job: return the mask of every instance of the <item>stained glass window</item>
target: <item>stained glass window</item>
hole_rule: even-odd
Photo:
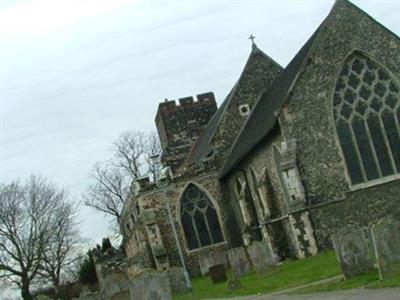
[[[354,52],[344,63],[336,83],[333,101],[333,114],[337,133],[346,165],[352,184],[357,184],[400,173],[400,84],[397,78],[389,71],[368,57],[358,52]]]
[[[181,218],[182,224],[188,247],[191,250],[203,247],[222,242],[223,241],[223,237],[217,213],[212,203],[205,193],[192,183],[186,189],[182,197],[181,204]]]

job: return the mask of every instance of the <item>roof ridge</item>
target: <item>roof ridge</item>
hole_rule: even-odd
[[[321,23],[317,29],[297,53],[284,70],[277,78],[268,90],[263,92],[258,99],[253,109],[245,122],[231,147],[229,156],[225,163],[220,170],[219,174],[219,178],[221,178],[228,174],[233,167],[243,159],[268,133],[273,127],[280,113],[282,107],[287,100],[287,98],[304,69],[304,67],[315,46],[321,35],[320,34],[322,29],[332,17],[339,5],[346,5],[351,9],[355,9],[370,19],[376,24],[391,34],[398,38],[398,36],[392,32],[386,27],[377,21],[367,13],[351,2],[347,0],[336,0],[328,14]],[[281,99],[275,100],[278,103],[267,103],[266,108],[274,110],[268,125],[260,124],[263,126],[268,126],[266,132],[252,140],[252,145],[241,146],[244,133],[247,128],[253,121],[253,116],[257,114],[257,107],[268,99],[273,102],[273,98],[278,98],[277,96],[271,97],[270,93],[277,94],[278,92],[282,92]],[[285,86],[285,76],[289,73],[299,57],[306,48],[306,52],[301,59],[300,65],[294,68],[295,74],[292,75],[286,87],[281,87],[281,80]]]
[[[193,163],[196,155],[196,147],[203,143],[212,144],[214,139],[217,134],[217,131],[224,119],[225,113],[228,109],[233,98],[240,84],[244,77],[247,73],[249,69],[250,63],[255,55],[260,55],[270,63],[274,66],[283,69],[280,65],[261,50],[255,45],[253,45],[250,53],[247,58],[246,62],[239,77],[230,91],[215,114],[210,120],[200,136],[195,142],[192,147],[190,152],[186,160],[187,163]],[[216,120],[214,119],[219,118]]]
[[[288,95],[297,81],[297,80],[304,69],[304,66],[309,56],[312,51],[317,40],[322,27],[323,27],[334,11],[336,4],[336,2],[328,14],[311,36],[300,49],[282,72],[274,81],[270,88],[261,92],[250,114],[243,125],[230,149],[230,152],[225,163],[220,170],[219,174],[219,178],[224,177],[243,157],[249,153],[254,145],[253,145],[247,149],[236,158],[234,158],[234,161],[229,161],[230,156],[234,153],[236,145],[241,144],[239,141],[243,137],[245,129],[252,120],[252,116],[258,112],[257,107],[263,100],[268,93],[272,93],[273,89],[280,83],[287,73],[291,71],[291,68],[295,67],[297,61],[301,56],[300,65],[295,69],[295,74],[291,80],[282,98],[278,104],[280,106],[274,108],[273,114],[276,120],[284,103],[285,103]],[[262,135],[258,140],[256,144],[266,136]],[[302,58],[303,51],[305,51],[305,54]]]
[[[352,2],[348,0],[336,0],[334,5],[331,11],[331,13],[336,6],[337,5],[339,5],[343,3],[350,6],[354,9],[363,14],[376,24],[382,28],[390,34],[398,38],[400,38],[399,36],[387,27],[378,21],[368,13]]]
[[[239,85],[239,83],[243,78],[250,64],[251,57],[255,54],[260,54],[267,58],[269,60],[274,64],[283,70],[285,69],[278,63],[270,57],[264,52],[254,43],[253,45],[252,43],[252,49],[248,57],[241,73],[239,77],[231,91],[226,98],[229,102],[230,102],[233,97],[234,94]],[[221,123],[223,118],[222,116],[225,115],[222,113],[221,119],[219,121],[216,125],[217,128]],[[228,102],[223,109],[225,110],[229,107],[229,103]],[[210,139],[213,140],[214,136]]]

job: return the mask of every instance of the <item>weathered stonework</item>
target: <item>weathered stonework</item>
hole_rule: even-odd
[[[203,94],[197,95],[197,101],[192,97],[181,98],[178,105],[174,100],[167,100],[159,104],[157,114],[155,120],[163,152],[161,160],[163,164],[170,166],[174,173],[181,167],[193,143],[198,137],[217,109],[217,105],[213,92],[209,92]]]
[[[338,74],[346,58],[355,50],[364,53],[391,71],[394,77],[400,78],[400,43],[399,38],[346,0],[337,1],[329,15],[292,64],[289,65],[288,73],[297,68],[293,81],[282,99],[282,105],[274,113],[276,120],[269,133],[255,145],[251,149],[227,175],[224,170],[224,181],[230,189],[234,190],[233,178],[237,177],[235,169],[249,170],[255,166],[266,165],[273,194],[272,201],[276,208],[276,214],[264,220],[259,216],[259,220],[267,224],[280,222],[284,230],[291,254],[298,257],[315,254],[317,250],[332,247],[330,237],[346,224],[365,226],[391,213],[392,210],[399,211],[396,195],[400,193],[399,175],[356,186],[351,185],[336,134],[332,111],[334,90]],[[282,168],[278,165],[286,160],[285,151],[280,142],[296,140],[296,170],[290,174],[295,180],[280,175]],[[288,186],[299,186],[300,182],[302,187],[298,193],[302,201],[293,207],[284,205],[290,197]],[[245,139],[239,138],[232,153]],[[246,129],[246,123],[242,131],[243,135],[252,135]],[[251,113],[249,120],[256,118]],[[276,89],[282,84],[278,81]]]
[[[217,249],[226,249],[227,240],[226,235],[226,229],[224,226],[225,212],[216,200],[222,198],[219,183],[216,179],[216,173],[210,174],[200,175],[188,179],[181,177],[176,177],[167,189],[165,193],[159,189],[148,191],[140,195],[134,200],[138,202],[140,210],[142,213],[139,217],[137,227],[140,227],[140,223],[143,222],[143,211],[151,210],[154,215],[153,224],[156,224],[159,229],[160,236],[155,237],[146,233],[144,243],[150,244],[152,243],[164,246],[162,253],[165,254],[170,266],[181,266],[175,239],[173,234],[166,207],[166,202],[170,207],[173,215],[174,225],[178,232],[179,242],[183,250],[187,267],[191,274],[200,274],[199,257],[209,253]],[[194,184],[206,192],[213,203],[218,215],[219,221],[221,225],[224,238],[224,242],[199,249],[191,250],[189,249],[182,230],[182,225],[180,217],[180,207],[182,195],[186,188],[190,184]],[[147,260],[143,259],[145,267],[156,268],[157,264],[155,266],[156,258],[153,252],[152,258]],[[140,255],[137,247],[127,247],[127,253],[128,257],[135,257]],[[131,240],[136,238],[130,231],[127,235],[127,244],[131,245]]]
[[[327,18],[284,70],[254,46],[241,76],[229,95],[205,127],[202,134],[195,130],[197,139],[189,151],[193,141],[185,126],[175,123],[173,114],[166,113],[176,108],[172,103],[159,104],[166,112],[158,115],[157,124],[164,151],[164,163],[176,171],[183,164],[169,185],[163,191],[147,179],[139,181],[140,191],[125,204],[122,225],[131,276],[144,268],[166,269],[181,264],[166,204],[171,208],[173,222],[188,270],[193,275],[200,275],[199,258],[217,250],[223,250],[261,242],[277,261],[292,257],[301,258],[317,254],[318,250],[333,247],[330,238],[346,225],[366,226],[390,214],[400,213],[398,203],[400,172],[373,180],[353,183],[344,155],[343,144],[339,141],[336,124],[338,111],[349,104],[334,105],[335,93],[344,99],[345,92],[338,79],[354,53],[360,53],[384,69],[386,76],[398,80],[400,76],[400,42],[399,38],[346,0],[338,0]],[[183,195],[190,185],[196,187],[202,195],[197,201],[184,203],[192,207],[183,210],[184,214],[203,212],[189,217],[209,220],[200,203],[206,198],[217,213],[212,220],[218,220],[223,237],[221,243],[201,242],[199,236],[212,240],[209,225],[205,220],[201,233],[184,224],[182,209]],[[357,93],[363,93],[359,75],[347,81]],[[396,108],[400,100],[392,97],[388,105]],[[148,211],[153,215],[150,222],[145,217]],[[380,92],[376,80],[372,88]],[[397,89],[386,83],[395,95]],[[368,67],[364,66],[360,72],[368,72]],[[205,116],[197,124],[205,124]],[[189,233],[195,242],[187,239]],[[188,106],[193,104],[188,98]]]

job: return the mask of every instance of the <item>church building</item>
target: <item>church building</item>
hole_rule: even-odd
[[[171,180],[165,185],[156,184],[146,177],[135,181],[134,195],[124,205],[121,227],[129,263],[129,274],[133,275],[143,268],[166,269],[173,266],[181,266],[180,248],[187,268],[192,275],[200,274],[200,259],[211,253],[241,246],[247,247],[259,240],[276,263],[289,258],[301,259],[332,247],[331,236],[347,225],[367,226],[385,216],[391,215],[400,218],[400,38],[347,0],[337,0],[328,16],[285,68],[281,66],[254,44],[238,80],[218,109],[212,92],[173,101],[167,100],[159,104],[156,123],[163,151],[161,159],[163,165],[171,168]],[[173,230],[177,232],[178,244]]]

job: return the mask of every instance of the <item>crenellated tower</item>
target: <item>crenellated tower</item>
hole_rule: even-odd
[[[196,95],[196,100],[192,96],[179,99],[177,104],[175,100],[166,100],[159,104],[157,114],[155,119],[156,125],[162,148],[162,153],[161,162],[166,166],[170,166],[174,174],[181,167],[187,156],[194,142],[199,136],[211,118],[217,110],[217,106],[214,94],[211,92]]]

